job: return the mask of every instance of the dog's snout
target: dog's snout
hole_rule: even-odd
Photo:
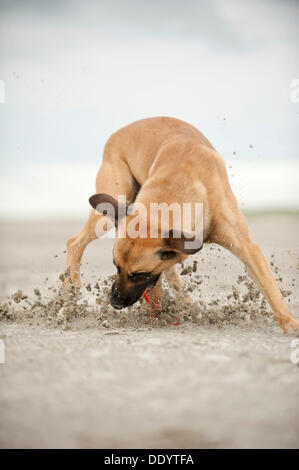
[[[113,307],[117,309],[121,309],[129,306],[136,302],[139,298],[134,298],[129,294],[131,293],[122,292],[117,282],[115,282],[112,286],[110,298],[110,303]]]
[[[112,286],[110,298],[110,305],[117,309],[121,309],[132,305],[140,298],[145,288],[142,287],[138,289],[127,289],[120,286],[116,280]]]
[[[112,295],[110,297],[110,303],[113,308],[117,309],[121,309],[125,307],[126,307],[125,302],[120,299],[117,298]]]
[[[110,298],[110,303],[114,308],[119,309],[124,308],[126,305],[126,299],[122,296],[116,283],[115,281],[112,286]]]
[[[110,298],[110,304],[116,309],[121,309],[132,305],[140,299],[142,295],[146,288],[150,288],[154,287],[160,276],[160,272],[159,274],[150,276],[145,282],[133,282],[128,283],[124,282],[120,279],[116,279],[112,286]]]

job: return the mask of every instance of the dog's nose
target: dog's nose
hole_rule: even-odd
[[[110,297],[110,303],[113,308],[117,309],[121,309],[125,307],[126,305],[126,304],[123,299],[116,297],[112,295]]]
[[[110,297],[109,301],[110,301],[111,306],[116,309],[120,309],[124,308],[127,304],[126,299],[121,295],[117,286],[115,282],[114,282],[112,286]]]

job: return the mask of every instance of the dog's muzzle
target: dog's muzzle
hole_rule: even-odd
[[[112,307],[116,309],[121,309],[132,305],[138,301],[142,295],[146,288],[153,288],[158,280],[161,274],[154,276],[147,282],[137,283],[128,289],[127,289],[125,294],[119,285],[115,281],[112,286],[110,298],[109,300]]]

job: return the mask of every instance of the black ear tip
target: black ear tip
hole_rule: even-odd
[[[91,206],[95,209],[97,204],[96,203],[97,198],[96,196],[98,195],[94,194],[96,195],[92,195],[89,199],[89,202]]]

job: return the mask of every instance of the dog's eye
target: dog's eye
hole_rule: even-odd
[[[166,250],[168,251],[161,251],[158,253],[161,260],[168,260],[174,258],[177,254],[177,252],[170,250]]]
[[[150,276],[151,273],[145,272],[134,272],[136,273],[132,273],[128,276],[130,280],[135,281],[143,281],[147,280]]]

